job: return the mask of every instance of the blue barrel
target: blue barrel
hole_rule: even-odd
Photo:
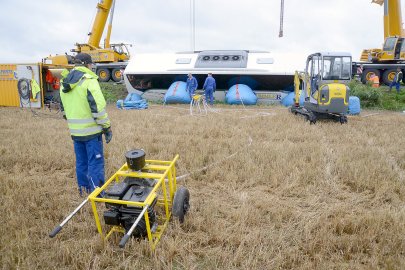
[[[164,98],[164,103],[170,104],[179,103],[187,103],[187,104],[191,102],[191,99],[190,95],[186,89],[186,82],[181,81],[177,81],[173,83],[172,83],[168,90],[167,90],[165,95]]]
[[[361,108],[360,103],[360,99],[358,97],[354,96],[350,96],[349,99],[349,104],[348,113],[351,115],[356,115],[360,114]]]
[[[249,86],[242,84],[236,84],[231,87],[227,92],[225,96],[225,102],[228,104],[234,105],[238,104],[249,105],[256,105],[257,103],[257,97],[256,95]]]

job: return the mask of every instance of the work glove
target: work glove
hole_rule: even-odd
[[[103,129],[103,133],[104,133],[105,140],[107,144],[111,141],[112,137],[112,131],[110,126],[109,128],[107,128]]]

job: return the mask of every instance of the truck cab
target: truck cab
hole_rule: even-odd
[[[393,37],[388,37],[385,41],[383,46],[383,50],[380,53],[379,57],[378,57],[380,61],[405,60],[405,39],[401,37],[395,37],[397,36]]]

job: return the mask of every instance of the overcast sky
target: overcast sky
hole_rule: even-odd
[[[361,50],[367,48],[381,48],[383,41],[383,7],[376,4],[370,4],[371,0],[336,0],[332,1],[310,0],[285,0],[284,37],[278,38],[279,24],[280,0],[195,0],[195,50],[218,49],[243,49],[272,51],[276,62],[289,63],[292,67],[303,66],[307,54],[317,51],[347,51],[352,53],[354,59],[358,60]],[[8,63],[37,62],[49,54],[62,54],[71,50],[76,42],[86,42],[95,15],[97,0],[46,0],[38,1],[16,0],[0,0],[0,63]],[[116,4],[111,42],[124,42],[133,44],[132,53],[143,53],[187,51],[191,49],[190,20],[190,0],[116,0]],[[404,14],[405,0],[401,0]]]

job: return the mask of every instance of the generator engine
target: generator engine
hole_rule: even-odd
[[[104,197],[109,199],[138,202],[144,202],[149,195],[155,185],[155,180],[151,179],[143,179],[130,177],[126,177],[122,182],[115,183],[110,189],[106,190]],[[127,233],[142,211],[142,207],[139,207],[121,204],[106,203],[107,210],[103,213],[105,224],[118,226],[122,226]],[[156,194],[153,203],[147,208],[150,225],[152,229],[156,227],[156,214],[154,207],[157,201],[157,197]],[[142,218],[136,227],[132,235],[136,237],[144,237],[147,233],[145,219],[143,216]]]

